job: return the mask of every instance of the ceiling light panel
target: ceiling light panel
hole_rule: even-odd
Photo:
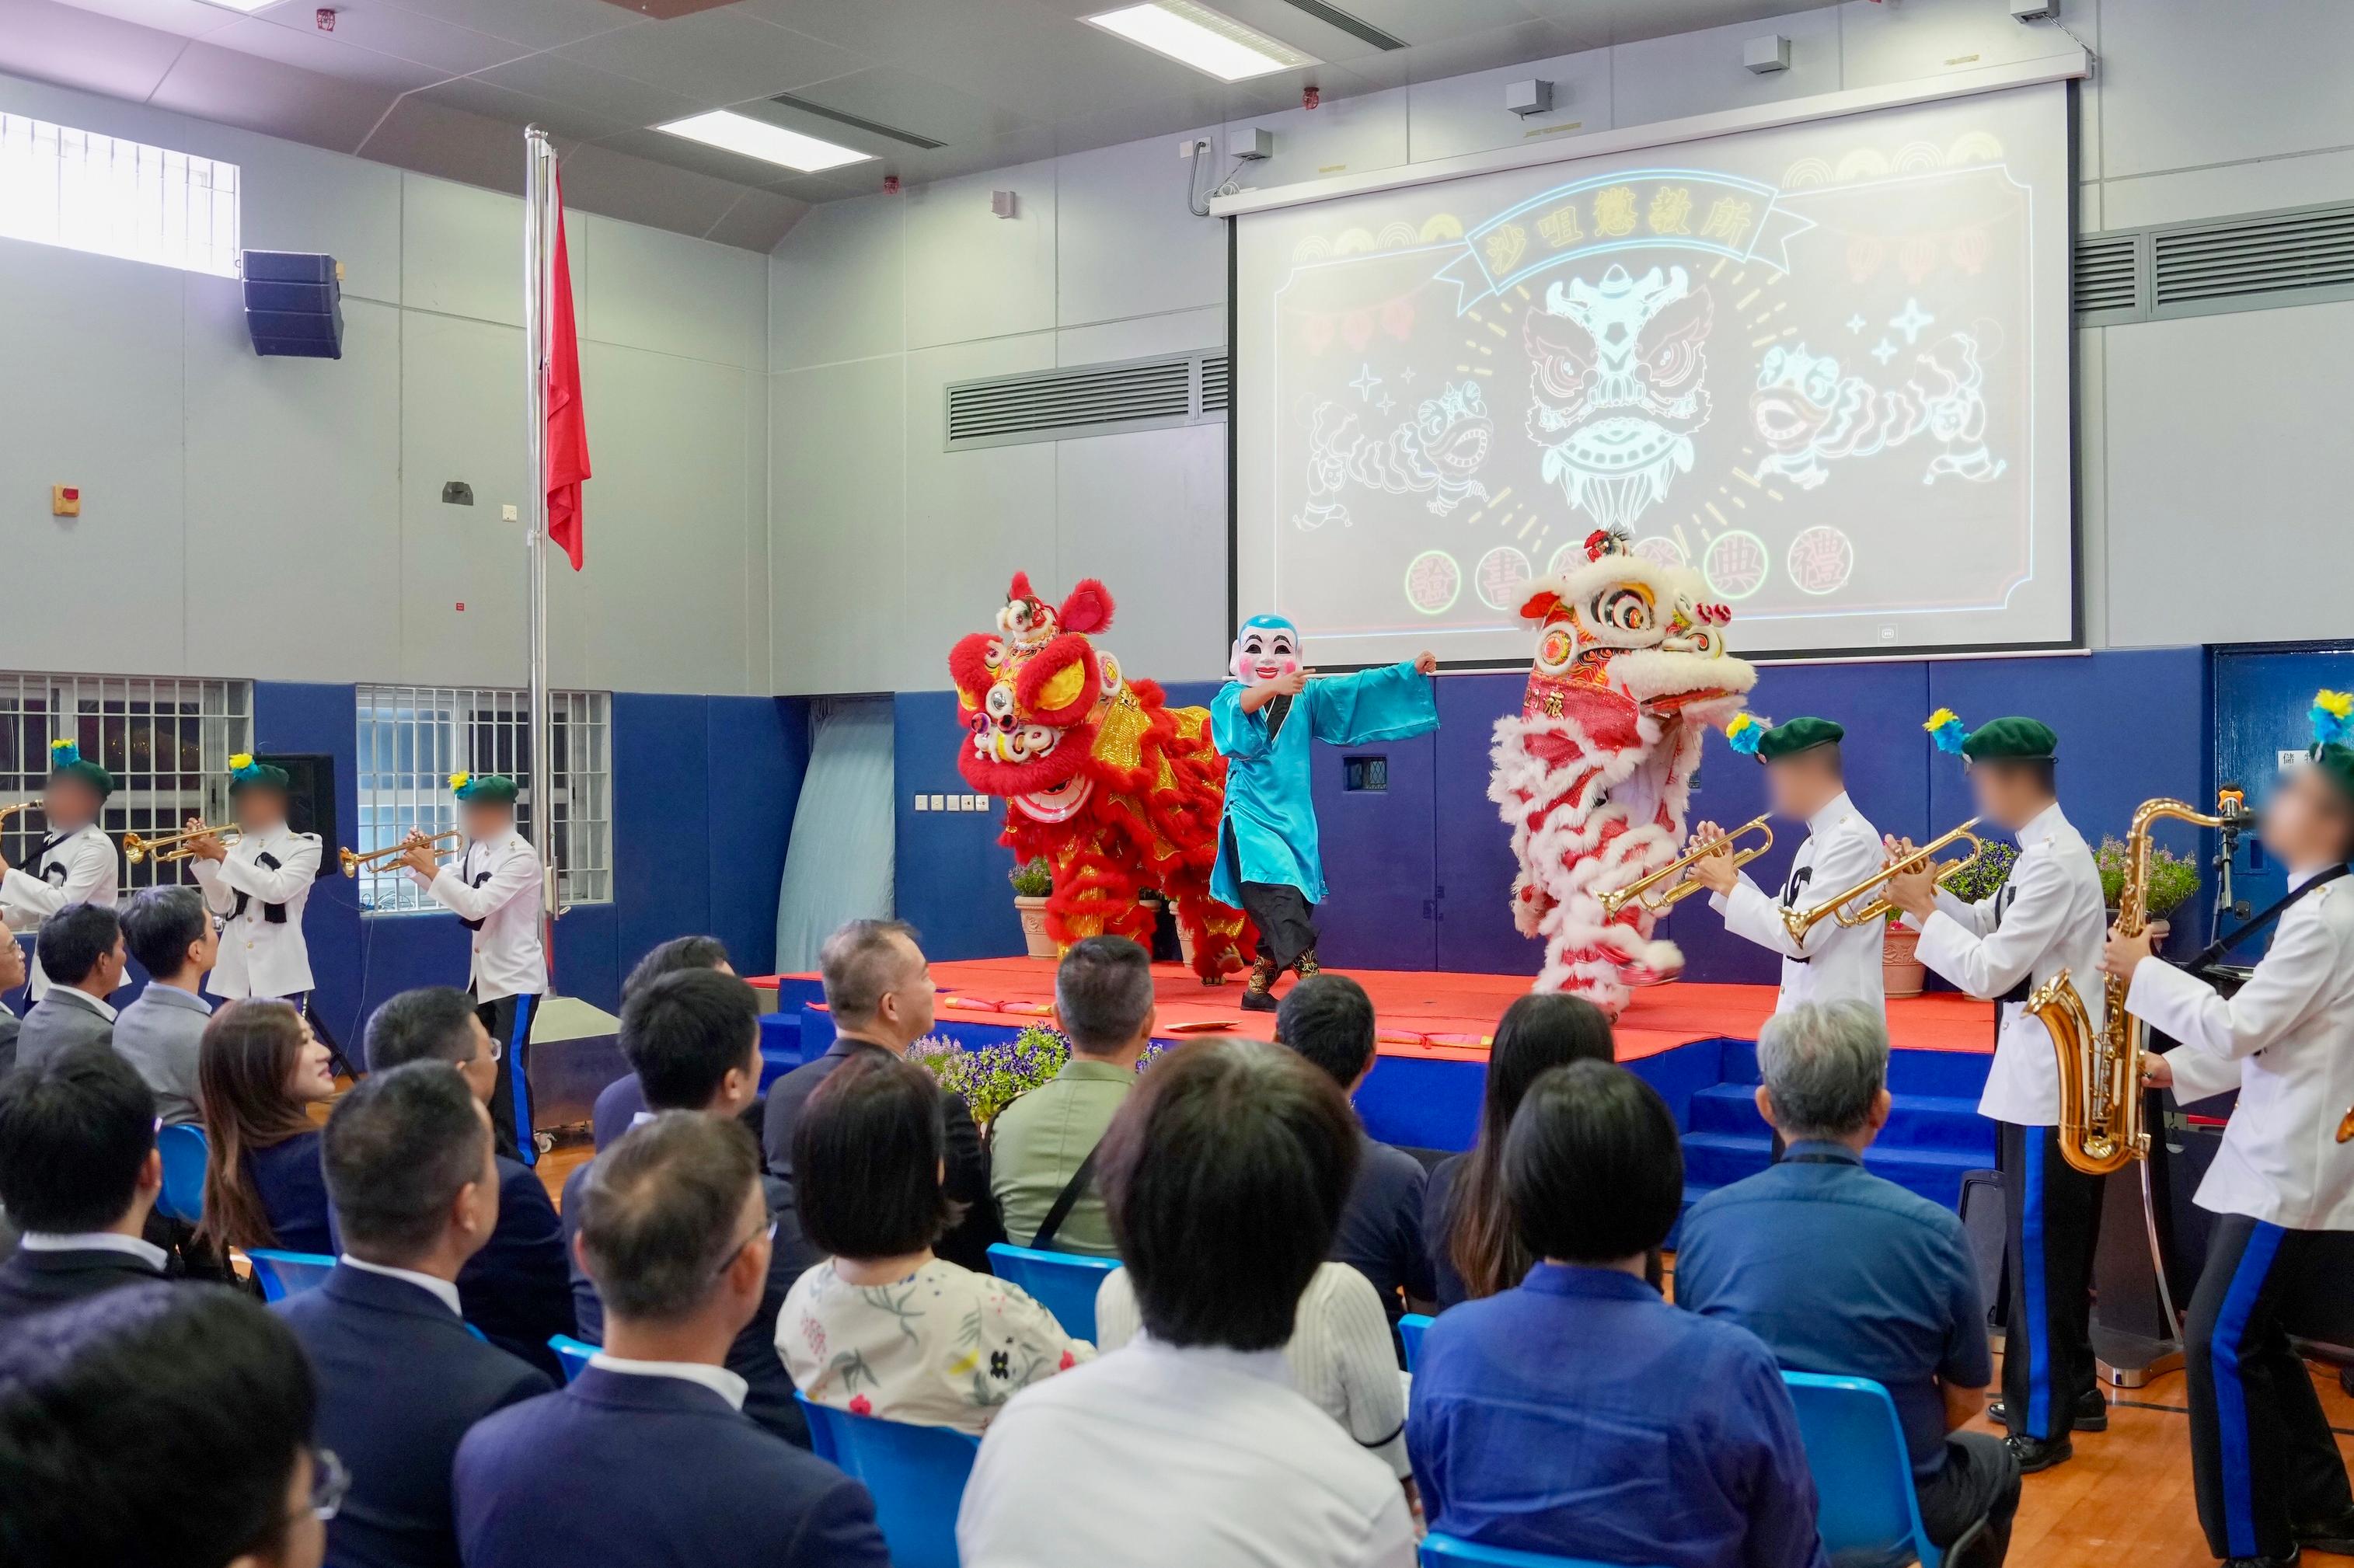
[[[873,159],[875,154],[859,151],[722,109],[656,126],[657,130],[802,172],[815,172]]]
[[[1192,0],[1150,0],[1085,17],[1088,24],[1229,83],[1320,62],[1317,58]]]

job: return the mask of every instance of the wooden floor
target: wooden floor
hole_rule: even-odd
[[[2107,1433],[2076,1436],[2074,1459],[2051,1471],[2026,1478],[2009,1562],[2019,1568],[2201,1568],[2213,1563],[2199,1527],[2193,1498],[2183,1374],[2175,1372],[2116,1398]],[[2343,1455],[2354,1465],[2354,1404],[2341,1390],[2334,1372],[2320,1369],[2315,1377]],[[560,1147],[541,1160],[536,1168],[552,1194],[559,1194],[565,1177],[591,1153],[586,1141]],[[1975,1429],[1999,1430],[1982,1420]]]

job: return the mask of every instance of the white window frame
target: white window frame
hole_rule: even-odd
[[[178,832],[191,815],[214,823],[228,821],[228,758],[251,749],[252,686],[249,681],[0,671],[0,804],[37,800],[47,779],[51,740],[73,738],[84,757],[108,768],[118,786],[102,809],[100,824],[119,844],[126,830],[150,838]],[[122,892],[193,882],[187,861],[158,863],[120,864]],[[14,864],[28,864],[45,830],[38,812],[13,814],[4,838]]]
[[[516,780],[518,830],[556,861],[560,902],[566,906],[612,903],[610,693],[559,690],[551,694],[554,810],[560,820],[553,843],[540,836],[529,782],[528,694],[518,688],[361,684],[355,705],[357,819],[354,846],[362,853],[393,846],[413,827],[433,833],[457,828],[457,809],[446,780],[455,771],[503,773]],[[361,870],[358,904],[366,917],[437,912],[444,907],[425,895],[405,870]]]
[[[0,113],[0,236],[229,278],[240,275],[241,169],[235,164],[72,128],[23,115]]]

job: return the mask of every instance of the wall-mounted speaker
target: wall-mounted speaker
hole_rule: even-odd
[[[340,266],[331,255],[245,249],[242,253],[243,296],[249,333],[257,355],[340,358],[343,324],[340,310]]]

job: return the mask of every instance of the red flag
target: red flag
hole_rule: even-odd
[[[546,400],[546,488],[549,538],[566,552],[575,571],[582,569],[584,551],[581,509],[581,485],[591,474],[581,397],[580,374],[559,178],[556,189],[556,238],[551,295],[549,304]]]

